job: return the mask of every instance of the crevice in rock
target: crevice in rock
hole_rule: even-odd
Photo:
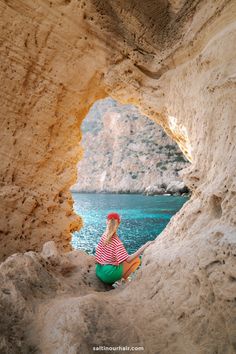
[[[212,195],[209,202],[210,207],[213,214],[215,218],[221,218],[222,214],[222,208],[221,203],[222,205],[222,198],[216,195]]]

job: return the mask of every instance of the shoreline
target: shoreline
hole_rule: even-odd
[[[191,197],[191,193],[154,193],[156,192],[150,193],[146,193],[134,191],[121,191],[117,192],[113,191],[84,191],[70,190],[71,193],[86,194],[107,194],[128,195],[134,195],[153,196],[166,196],[189,197],[189,198]]]

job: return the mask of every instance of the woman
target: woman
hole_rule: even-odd
[[[111,213],[107,215],[107,225],[105,233],[102,236],[100,240],[96,249],[96,274],[99,279],[108,284],[112,284],[118,280],[122,278],[126,281],[129,276],[132,273],[137,269],[141,262],[140,256],[144,251],[153,241],[149,241],[144,245],[139,248],[136,252],[130,255],[127,252],[122,242],[119,238],[116,232],[119,226],[121,220],[119,214],[115,213]]]

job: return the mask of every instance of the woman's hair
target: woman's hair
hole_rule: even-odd
[[[119,226],[119,223],[117,219],[112,218],[112,219],[107,220],[107,225],[105,233],[106,237],[105,235],[105,241],[104,239],[105,244],[109,243],[109,242],[114,234],[115,234]]]

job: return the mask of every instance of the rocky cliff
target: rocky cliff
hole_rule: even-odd
[[[235,87],[236,3],[232,0],[101,1],[95,0],[16,1],[0,0],[1,50],[1,131],[0,197],[1,201],[0,244],[1,270],[1,321],[1,352],[6,353],[90,353],[93,344],[143,346],[146,353],[176,354],[191,353],[221,353],[230,354],[236,352],[235,305],[236,283],[236,183],[235,178],[236,162]],[[77,280],[86,270],[86,256],[79,261],[68,282],[61,275],[60,259],[46,263],[39,253],[45,241],[54,240],[60,254],[71,249],[71,232],[82,225],[81,219],[75,214],[69,189],[76,181],[77,165],[80,155],[81,122],[94,102],[109,95],[122,103],[137,105],[142,112],[162,126],[192,162],[182,177],[192,192],[191,198],[171,220],[167,227],[145,253],[141,269],[136,279],[123,289],[103,292],[93,285],[79,294]],[[67,254],[69,263],[74,263]],[[77,270],[82,272],[76,277]]]
[[[83,137],[81,142],[84,152],[82,160],[78,163],[78,180],[76,184],[72,186],[72,190],[81,192],[107,192],[130,193],[162,194],[167,193],[183,193],[188,191],[181,179],[178,172],[188,165],[187,160],[175,142],[172,141],[165,133],[162,128],[146,117],[140,114],[136,107],[129,105],[121,105],[110,98],[98,101],[92,108],[83,123],[82,128]]]

